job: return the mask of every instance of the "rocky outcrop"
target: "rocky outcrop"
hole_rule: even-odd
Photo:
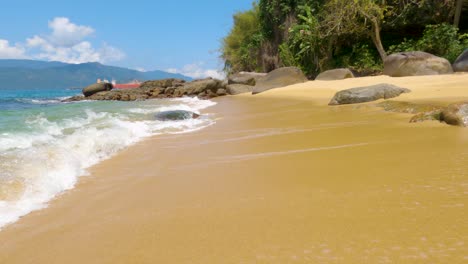
[[[384,69],[383,74],[395,77],[429,75],[447,74],[454,73],[451,65],[446,59],[439,57],[433,55],[425,52],[417,51],[412,52],[405,52],[397,53],[390,55],[385,59],[384,64]]]
[[[227,90],[228,94],[235,95],[245,93],[251,93],[253,90],[254,86],[239,84],[231,84],[227,85]]]
[[[113,85],[110,83],[97,83],[88,86],[83,89],[82,92],[86,98],[87,97],[91,96],[94,94],[99,93],[97,92],[109,91],[113,89]]]
[[[411,91],[405,88],[401,88],[390,84],[379,84],[371,86],[353,88],[337,92],[328,105],[354,104],[373,101],[381,99],[387,99],[396,97],[403,93],[407,93]]]
[[[141,88],[145,89],[148,88],[159,88],[178,87],[183,86],[186,82],[186,81],[181,79],[169,78],[170,79],[155,80],[147,81],[141,84],[140,87]]]
[[[255,86],[256,84],[257,79],[266,76],[266,73],[246,72],[241,72],[233,74],[232,74],[228,76],[228,84],[240,84],[244,85]]]
[[[155,118],[160,121],[177,121],[189,119],[195,119],[199,117],[200,115],[196,113],[190,111],[180,110],[173,110],[169,111],[166,111],[160,112],[155,115]]]
[[[349,69],[345,68],[341,68],[339,69],[335,69],[326,71],[321,73],[317,76],[315,80],[326,80],[324,81],[331,80],[340,80],[348,78],[352,78],[356,77],[354,75]]]
[[[453,70],[456,72],[468,72],[468,49],[466,49],[455,61],[453,65]]]
[[[440,116],[440,120],[450,125],[466,127],[468,127],[468,101],[464,102],[452,104],[442,111]]]
[[[214,97],[227,95],[226,84],[222,81],[209,78],[208,79],[198,80],[191,82],[185,82],[184,80],[176,79],[169,79],[144,82],[139,88],[115,90],[110,91],[104,90],[85,97],[83,96],[77,96],[64,100],[64,102],[69,102],[85,100],[103,100],[130,101],[151,99],[158,98],[173,98],[186,96],[197,97],[204,99],[209,99]]]
[[[256,94],[272,89],[305,82],[308,80],[301,70],[295,67],[287,67],[283,68],[280,68],[272,71],[265,76],[258,79],[252,93]]]

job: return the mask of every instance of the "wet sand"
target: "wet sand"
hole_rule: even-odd
[[[311,82],[252,96],[244,95],[217,99],[219,105],[207,110],[216,114],[219,119],[214,126],[190,134],[157,136],[132,147],[92,168],[89,176],[82,178],[77,187],[54,200],[47,209],[32,213],[0,232],[0,263],[467,263],[468,256],[468,129],[431,122],[409,124],[409,115],[385,112],[371,104],[330,107],[326,105],[336,90],[362,85],[389,82],[412,89],[413,93],[403,95],[396,100],[450,102],[468,99],[468,75],[399,78],[377,77],[329,82]]]

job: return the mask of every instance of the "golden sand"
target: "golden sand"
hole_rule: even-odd
[[[0,232],[0,263],[412,263],[467,263],[468,256],[468,129],[432,122],[408,124],[409,115],[385,112],[368,104],[331,107],[326,105],[336,90],[385,82],[409,88],[414,92],[400,96],[397,100],[419,100],[449,102],[468,99],[468,74],[404,78],[374,77],[327,82],[312,82],[274,90],[255,96],[236,96],[217,99],[218,105],[206,111],[214,112],[219,119],[215,125],[194,133],[153,137],[92,168],[90,176],[82,179],[76,188],[53,201],[47,209],[32,213]]]

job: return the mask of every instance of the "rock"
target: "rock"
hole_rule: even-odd
[[[228,94],[235,95],[245,93],[251,93],[253,90],[254,86],[245,85],[241,84],[231,84],[227,86],[227,90]]]
[[[384,61],[384,69],[383,74],[395,77],[410,76],[431,75],[446,74],[453,73],[452,67],[448,61],[444,58],[438,57],[428,53],[419,51],[415,51],[411,52],[406,52],[396,53],[388,56]]]
[[[199,117],[200,115],[190,111],[180,110],[173,110],[171,111],[166,111],[160,112],[155,115],[155,118],[160,121],[174,121],[190,119],[195,119]]]
[[[468,101],[464,102],[452,104],[442,111],[440,117],[440,121],[442,121],[450,125],[466,127],[468,126]]]
[[[254,86],[256,85],[256,80],[261,77],[265,77],[266,73],[246,72],[239,72],[228,76],[228,84],[240,84]]]
[[[218,96],[222,96],[227,95],[227,93],[226,89],[222,88],[221,88],[217,90],[216,93]]]
[[[301,70],[296,67],[283,67],[285,68],[280,68],[272,71],[265,76],[258,79],[252,93],[256,94],[272,89],[291,85],[308,81],[308,80]]]
[[[456,72],[468,72],[468,49],[466,49],[455,61],[453,65],[453,70]]]
[[[385,111],[403,113],[418,114],[428,112],[438,111],[441,112],[444,108],[444,106],[437,105],[424,103],[416,103],[399,101],[387,100],[389,101],[384,101],[377,104],[378,107],[382,107]]]
[[[113,86],[111,83],[97,83],[86,87],[82,90],[83,95],[86,97],[88,97],[99,92],[112,90]]]
[[[361,87],[353,88],[337,92],[328,105],[354,104],[373,101],[381,99],[386,99],[393,98],[398,96],[402,93],[407,93],[411,91],[405,88],[401,88],[390,84],[378,84],[373,86]]]
[[[338,69],[335,69],[326,71],[321,73],[317,76],[315,80],[340,80],[348,78],[354,78],[354,74],[348,69],[346,68],[342,68]]]
[[[159,88],[178,87],[184,85],[184,84],[186,81],[181,79],[169,78],[170,79],[155,80],[143,82],[139,87],[144,89],[147,88]]]
[[[225,88],[222,81],[215,79],[207,78],[209,79],[197,80],[186,84],[182,87],[180,87],[182,94],[187,95],[196,95],[203,92],[207,92],[208,94],[208,90],[214,92],[215,94],[217,90],[221,88]]]

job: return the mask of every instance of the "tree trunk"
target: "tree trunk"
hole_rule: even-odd
[[[381,41],[380,32],[380,27],[377,21],[373,20],[372,19],[372,24],[373,24],[372,28],[371,37],[376,48],[383,62],[386,59],[387,55],[386,51],[385,50]]]
[[[463,4],[463,0],[457,0],[456,5],[454,21],[454,25],[455,27],[459,27],[459,25],[462,9]]]

